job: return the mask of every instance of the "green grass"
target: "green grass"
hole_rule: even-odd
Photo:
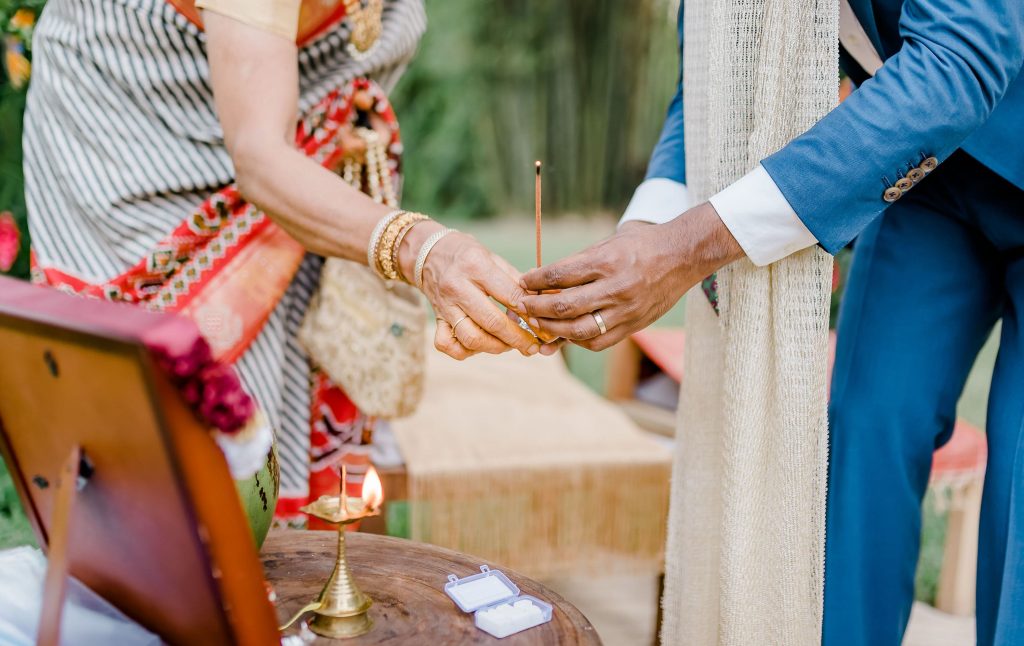
[[[34,539],[28,522],[23,512],[9,474],[2,460],[0,460],[0,549],[25,544],[34,544]]]

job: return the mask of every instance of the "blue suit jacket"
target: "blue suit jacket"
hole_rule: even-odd
[[[812,128],[761,162],[800,218],[827,251],[834,253],[850,241],[889,205],[882,198],[883,190],[929,155],[943,161],[959,147],[1020,188],[1024,188],[1024,75],[1019,74],[1024,64],[1024,0],[851,0],[851,7],[886,63],[871,79],[844,54],[840,59],[849,75],[860,84],[856,91]],[[681,77],[662,134],[648,167],[648,177],[664,177],[685,183],[682,87]],[[678,30],[682,47],[683,11],[680,7]]]

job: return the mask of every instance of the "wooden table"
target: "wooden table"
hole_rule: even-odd
[[[417,646],[469,644],[500,644],[504,646],[561,645],[599,646],[601,642],[594,628],[582,613],[560,596],[532,580],[488,562],[493,569],[500,569],[526,594],[545,600],[555,608],[550,622],[500,640],[476,628],[472,614],[463,613],[443,590],[448,574],[464,577],[476,573],[485,562],[450,550],[397,538],[360,533],[349,533],[346,538],[348,558],[358,584],[375,602],[370,611],[375,625],[369,634],[347,641],[353,645],[383,644]],[[337,541],[334,531],[272,530],[261,551],[267,579],[276,591],[278,616],[281,624],[318,595],[332,570]],[[318,639],[316,643],[329,644],[330,640]]]

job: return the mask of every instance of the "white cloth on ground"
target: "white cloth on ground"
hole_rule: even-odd
[[[43,586],[46,570],[46,559],[39,550],[27,546],[0,551],[0,643],[9,646],[33,646],[36,641],[43,596]],[[120,646],[158,646],[162,643],[159,638],[136,623],[76,579],[71,578],[67,588],[61,628],[61,644],[81,646],[116,644]]]

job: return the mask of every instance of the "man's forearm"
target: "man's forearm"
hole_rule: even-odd
[[[670,233],[673,246],[679,250],[680,257],[685,261],[687,270],[707,276],[728,264],[745,256],[744,251],[725,225],[712,205],[707,201],[690,209],[671,222],[665,225]]]

